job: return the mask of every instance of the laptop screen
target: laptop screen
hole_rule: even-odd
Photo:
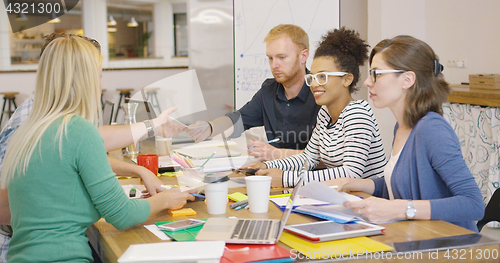
[[[295,201],[302,186],[303,178],[304,180],[305,173],[306,172],[302,171],[299,176],[299,179],[291,194],[290,198],[289,198],[280,220],[280,227],[277,238],[278,237],[279,238],[284,229],[285,226],[289,216],[293,208],[293,205]]]

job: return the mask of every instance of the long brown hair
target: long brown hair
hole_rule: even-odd
[[[401,35],[390,39],[385,39],[378,43],[373,49],[369,58],[370,65],[375,54],[381,53],[383,59],[391,68],[407,71],[411,71],[415,73],[416,77],[415,83],[409,89],[405,100],[404,123],[412,128],[424,115],[431,111],[443,114],[442,105],[447,99],[449,91],[449,86],[441,72],[444,68],[439,62],[438,57],[429,45],[422,41],[413,37]]]

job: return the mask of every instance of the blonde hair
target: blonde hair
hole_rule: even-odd
[[[264,40],[265,43],[272,41],[284,35],[288,36],[296,46],[302,50],[309,49],[309,39],[307,33],[303,29],[298,26],[290,24],[280,24],[269,31]]]
[[[62,142],[63,136],[67,131],[67,126],[72,116],[80,116],[98,126],[102,126],[102,114],[100,110],[100,71],[102,57],[97,48],[89,41],[79,36],[73,35],[67,35],[55,39],[47,45],[40,59],[36,79],[35,95],[32,109],[27,119],[18,129],[9,141],[3,164],[1,178],[2,178],[1,187],[5,188],[14,177],[24,175],[29,164],[31,158],[44,133],[51,124],[62,117],[62,121],[57,131],[55,142],[59,142],[59,153],[62,159]]]

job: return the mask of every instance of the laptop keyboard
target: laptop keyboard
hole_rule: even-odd
[[[236,227],[232,234],[231,239],[237,239],[258,240],[263,240],[268,239],[272,227],[273,221],[269,220],[238,220]]]

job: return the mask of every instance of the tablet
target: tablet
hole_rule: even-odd
[[[380,226],[358,221],[352,223],[342,224],[331,221],[322,221],[316,222],[302,224],[290,225],[285,227],[286,230],[295,234],[313,241],[318,242],[342,239],[361,236],[384,234],[385,228]]]

